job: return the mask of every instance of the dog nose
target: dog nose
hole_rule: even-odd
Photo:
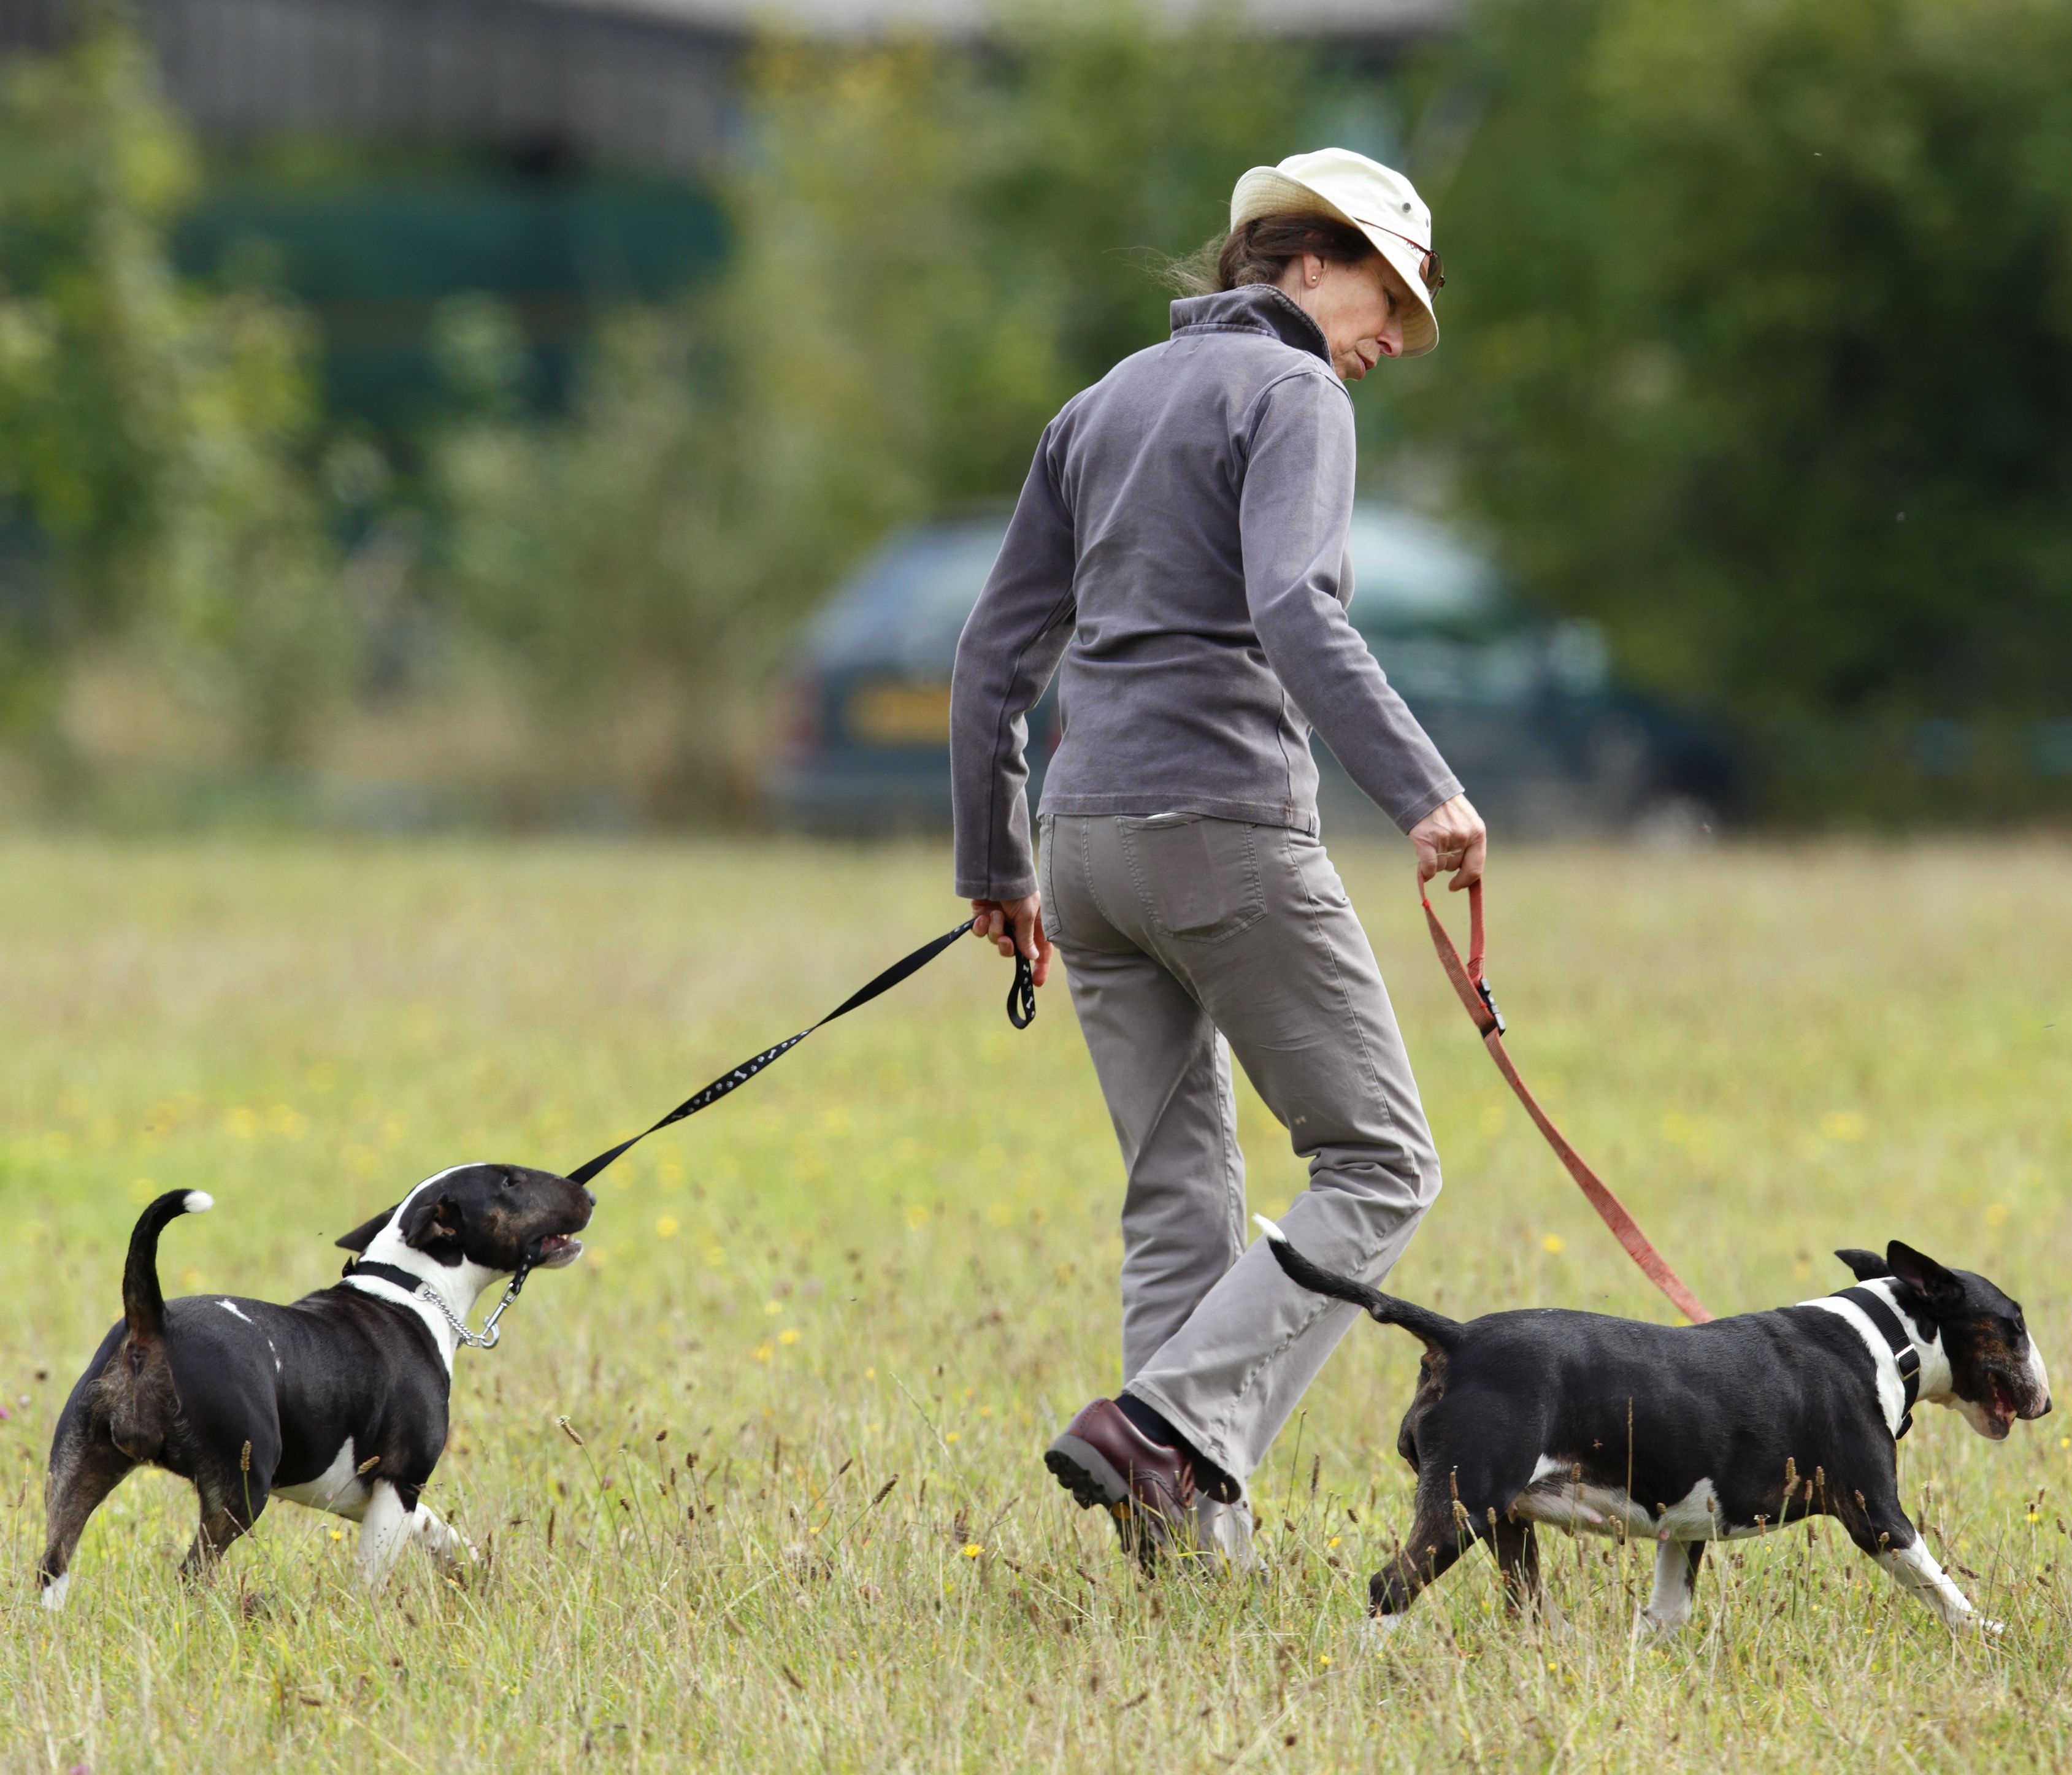
[[[597,1198],[594,1192],[585,1185],[582,1190],[586,1206],[594,1209],[596,1204]]]

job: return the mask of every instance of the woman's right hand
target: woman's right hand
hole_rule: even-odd
[[[1443,803],[1411,828],[1408,836],[1415,848],[1420,887],[1445,869],[1455,870],[1449,890],[1457,892],[1482,880],[1486,851],[1486,828],[1465,794]]]
[[[972,899],[973,931],[980,940],[993,942],[1002,957],[1012,957],[1018,952],[1032,961],[1034,984],[1039,988],[1046,983],[1053,948],[1043,930],[1040,892],[1011,900]]]

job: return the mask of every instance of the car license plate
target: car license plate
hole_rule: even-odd
[[[948,684],[881,680],[861,685],[847,698],[845,720],[853,738],[861,743],[891,747],[942,747],[948,745],[951,693]]]

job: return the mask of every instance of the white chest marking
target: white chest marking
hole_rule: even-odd
[[[220,1300],[219,1305],[235,1317],[249,1325],[254,1323],[235,1303],[227,1298]]]
[[[1893,1350],[1866,1313],[1856,1304],[1835,1295],[1799,1303],[1832,1313],[1848,1321],[1872,1356],[1879,1406],[1889,1430],[1896,1438],[1906,1411],[1905,1387]]]
[[[371,1495],[369,1488],[357,1473],[354,1440],[348,1436],[327,1468],[315,1478],[295,1485],[276,1487],[272,1496],[357,1521],[364,1515]]]
[[[1761,1532],[1755,1526],[1729,1524],[1722,1518],[1715,1486],[1708,1477],[1698,1480],[1685,1496],[1658,1513],[1634,1500],[1622,1488],[1601,1486],[1573,1478],[1574,1463],[1543,1454],[1536,1464],[1531,1480],[1509,1507],[1520,1518],[1550,1526],[1667,1542],[1746,1538]]]
[[[381,1278],[350,1274],[344,1278],[344,1284],[380,1299],[399,1304],[410,1310],[423,1322],[431,1334],[449,1378],[452,1374],[456,1341],[450,1325],[428,1300]]]

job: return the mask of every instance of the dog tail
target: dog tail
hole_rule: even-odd
[[[1463,1329],[1460,1324],[1434,1312],[1381,1292],[1350,1277],[1326,1271],[1301,1254],[1279,1226],[1263,1216],[1253,1216],[1264,1231],[1276,1259],[1292,1280],[1309,1290],[1359,1306],[1379,1324],[1403,1327],[1433,1349],[1449,1352],[1457,1342]]]
[[[157,1243],[164,1227],[184,1214],[204,1212],[214,1206],[212,1197],[199,1190],[175,1190],[160,1195],[145,1209],[133,1231],[123,1281],[124,1334],[121,1345],[94,1383],[98,1406],[106,1414],[111,1441],[134,1461],[150,1461],[158,1457],[181,1408],[165,1334],[164,1301],[157,1272]]]
[[[199,1190],[172,1190],[159,1195],[143,1210],[133,1231],[125,1269],[122,1292],[127,1342],[149,1345],[162,1342],[164,1333],[164,1301],[157,1272],[157,1247],[162,1229],[183,1214],[208,1211],[214,1205],[212,1197]]]

